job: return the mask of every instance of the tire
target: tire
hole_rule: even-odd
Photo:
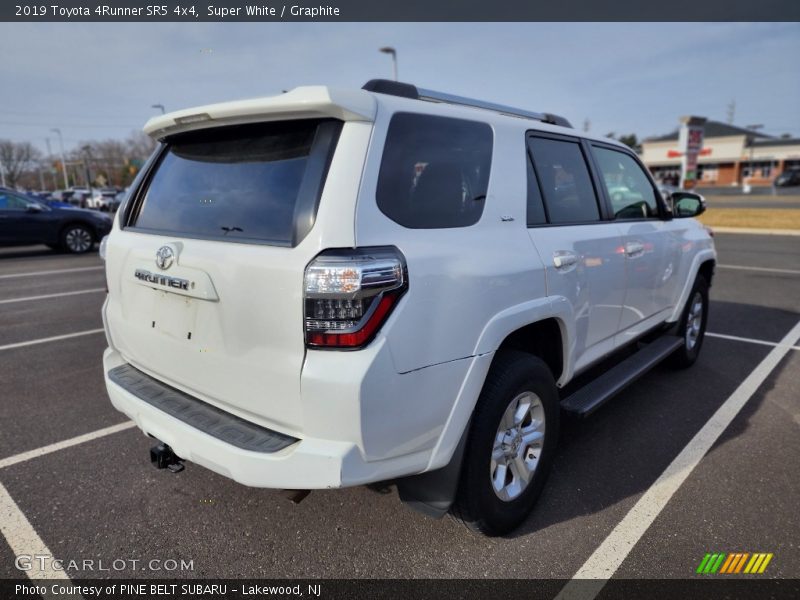
[[[708,283],[704,276],[699,274],[696,279],[681,318],[675,331],[683,340],[683,344],[670,358],[670,364],[675,368],[682,369],[690,367],[696,362],[703,344],[707,323],[709,306]],[[700,312],[698,316],[698,307]]]
[[[503,535],[518,527],[530,513],[544,486],[557,444],[560,408],[558,395],[552,373],[543,361],[524,352],[504,351],[495,358],[473,414],[456,497],[450,514],[472,530],[490,536]],[[519,474],[533,462],[533,470],[527,469],[527,484]],[[529,444],[519,434],[530,436],[533,441]],[[506,428],[516,419],[517,427]],[[534,439],[537,432],[543,434],[543,438]]]
[[[64,228],[61,234],[61,246],[64,251],[74,254],[82,254],[90,251],[94,245],[94,234],[88,226],[77,223],[68,225]]]

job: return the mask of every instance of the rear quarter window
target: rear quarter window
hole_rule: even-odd
[[[187,132],[169,139],[151,175],[140,192],[129,222],[133,227],[150,232],[175,234],[187,237],[292,246],[299,242],[313,224],[329,163],[342,124],[336,120],[298,120],[235,126]]]
[[[473,121],[410,113],[396,113],[390,121],[380,168],[377,189],[377,205],[386,216],[404,227],[422,229],[466,227],[477,223],[483,212],[487,193],[492,154],[493,134],[489,124]]]

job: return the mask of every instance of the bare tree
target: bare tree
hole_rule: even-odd
[[[124,143],[130,158],[142,161],[146,160],[152,153],[155,149],[157,144],[154,140],[144,133],[140,131],[134,131],[129,136]]]
[[[41,152],[28,142],[14,142],[10,140],[0,140],[0,162],[5,173],[6,184],[11,187],[16,187],[23,174],[32,169],[37,165],[33,164],[41,158]]]

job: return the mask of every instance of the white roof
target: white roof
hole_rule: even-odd
[[[158,140],[175,133],[210,127],[281,119],[302,118],[334,118],[347,121],[374,121],[377,108],[377,104],[372,94],[362,90],[332,88],[324,86],[304,86],[279,95],[206,105],[172,112],[151,118],[144,126],[144,131],[150,136]]]
[[[569,128],[467,105],[425,101],[356,89],[333,88],[325,86],[302,86],[279,95],[206,105],[173,112],[151,118],[144,126],[144,131],[156,140],[181,132],[219,126],[276,120],[310,118],[333,118],[346,121],[374,121],[380,106],[392,112],[402,110],[473,119],[477,116],[489,123],[506,125],[568,135],[625,147],[618,141]]]

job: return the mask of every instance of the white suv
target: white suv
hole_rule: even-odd
[[[703,340],[716,251],[708,231],[692,218],[705,208],[699,195],[680,192],[667,203],[635,154],[618,142],[574,131],[564,119],[420,89],[407,84],[374,79],[359,91],[307,86],[273,97],[210,105],[155,117],[144,130],[162,143],[133,186],[105,246],[109,295],[102,311],[109,345],[104,355],[107,389],[114,405],[162,443],[150,452],[158,466],[180,470],[182,460],[192,461],[249,486],[298,490],[344,487],[393,480],[403,500],[431,515],[453,513],[476,530],[492,535],[510,531],[526,517],[542,488],[556,447],[561,410],[586,415],[664,357],[683,367],[695,362]],[[599,362],[616,356],[616,364],[578,389],[573,380]]]

